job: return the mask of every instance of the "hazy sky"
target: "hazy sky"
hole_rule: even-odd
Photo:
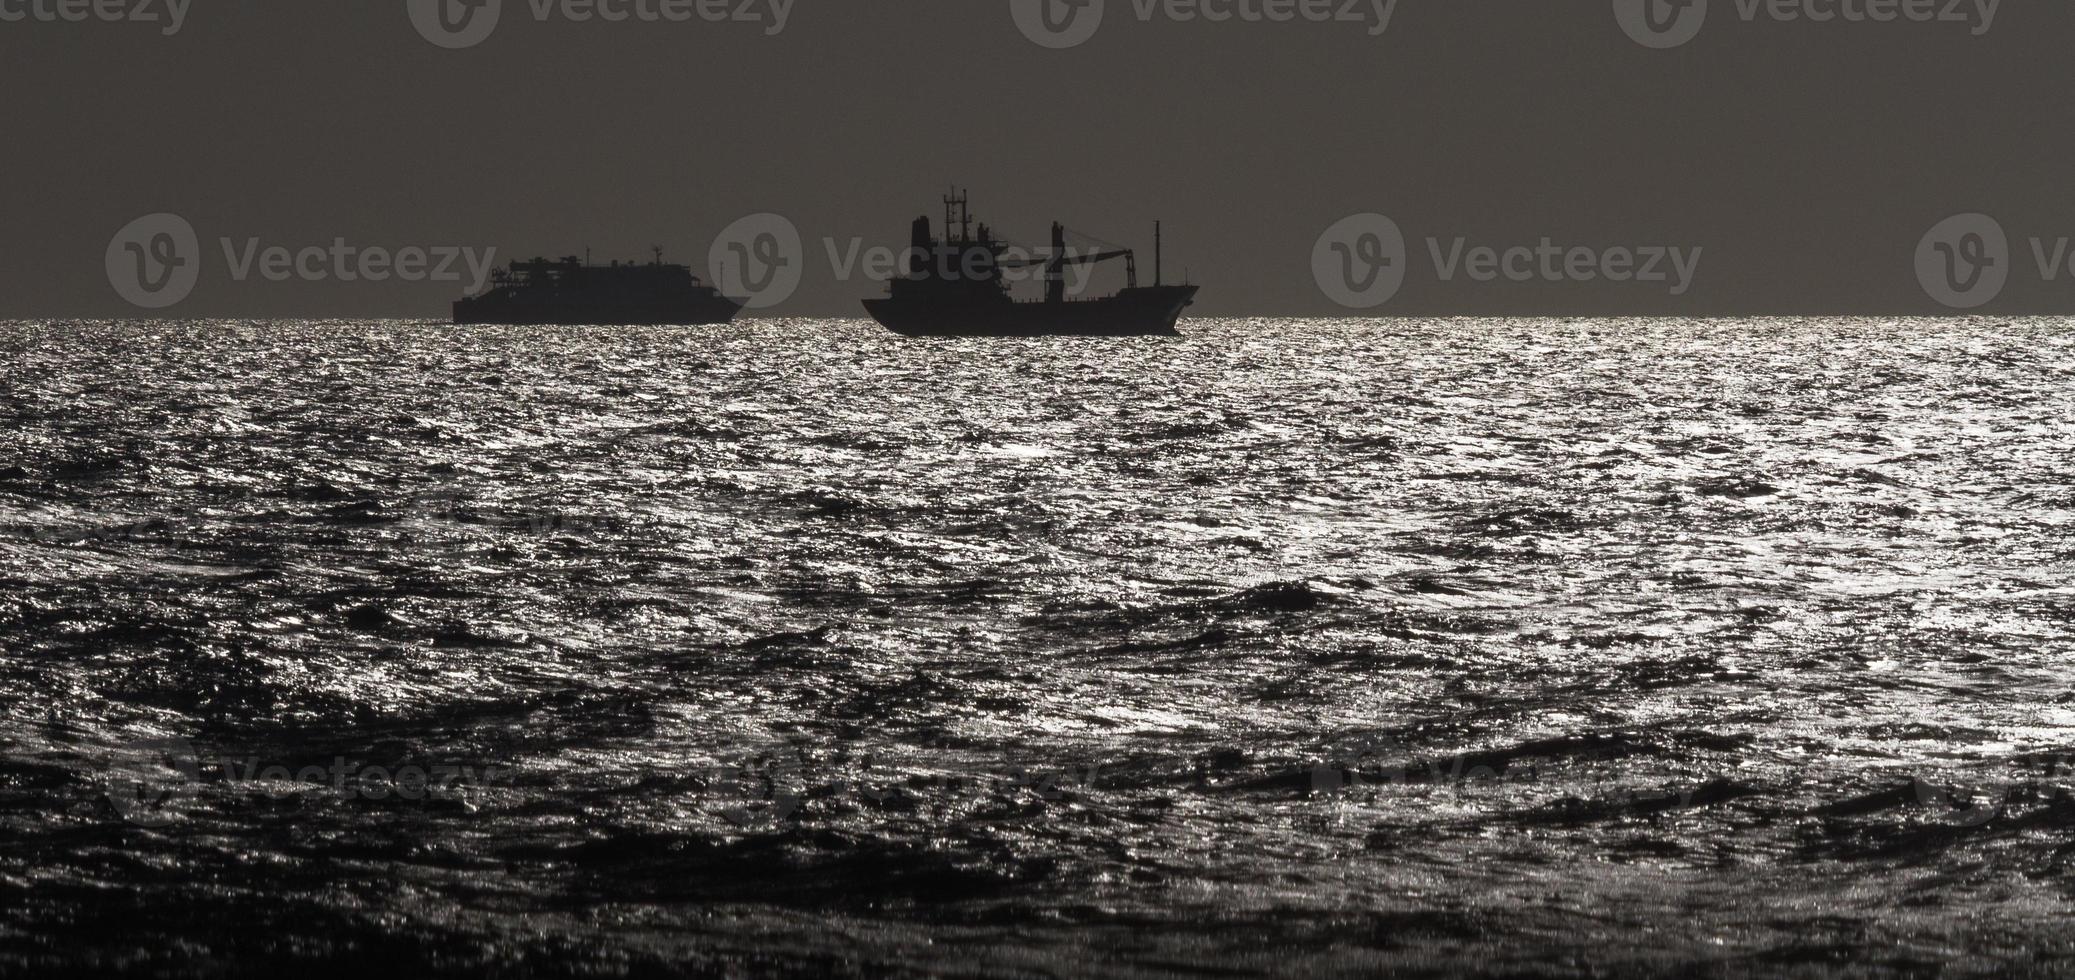
[[[1580,313],[1937,312],[1914,266],[1920,238],[1947,215],[1978,211],[1996,216],[2011,235],[2009,284],[1988,313],[2075,309],[2075,274],[2043,281],[2030,240],[2075,236],[2075,130],[2064,118],[2075,45],[2075,5],[2006,1],[1979,35],[1985,0],[1935,0],[1967,22],[1786,21],[1738,0],[1715,0],[1698,37],[1662,51],[1632,41],[1607,0],[1400,0],[1380,36],[1370,0],[1349,8],[1359,22],[1207,22],[1109,0],[1099,32],[1076,48],[1048,50],[1021,33],[1008,0],[797,0],[773,37],[771,0],[744,0],[762,23],[538,21],[528,0],[507,0],[495,33],[473,48],[445,50],[419,35],[402,0],[329,3],[187,0],[182,24],[43,20],[35,12],[59,0],[0,0],[0,60],[8,177],[0,196],[0,316],[139,315],[111,288],[105,262],[111,236],[138,216],[173,211],[193,223],[203,251],[200,287],[166,316],[445,316],[454,282],[236,282],[220,244],[497,247],[505,258],[543,253],[645,258],[651,243],[702,269],[714,235],[751,212],[782,213],[805,236],[805,281],[772,315],[855,315],[877,283],[837,279],[825,241],[896,247],[952,181],[971,188],[979,214],[1022,241],[1041,241],[1049,220],[1150,250],[1153,220],[1167,222],[1170,267],[1204,285],[1198,315],[1343,315],[1314,279],[1314,246],[1328,226],[1359,212],[1390,215],[1408,239],[1404,289],[1374,313]],[[1545,236],[1557,246],[1701,249],[1688,292],[1673,296],[1669,283],[1440,280],[1430,247],[1538,245]],[[1266,0],[1203,0],[1213,10],[1258,10]],[[1811,0],[1815,10],[1861,9],[1869,0]]]

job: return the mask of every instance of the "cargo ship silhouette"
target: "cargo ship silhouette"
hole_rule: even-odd
[[[1162,285],[1160,232],[1156,224],[1154,285],[1139,286],[1135,251],[1124,247],[1075,255],[1066,248],[1064,227],[1053,224],[1049,252],[1027,257],[1008,256],[1014,246],[998,239],[984,222],[975,230],[966,193],[945,196],[945,240],[935,239],[928,216],[916,218],[902,274],[889,284],[888,296],[863,302],[869,314],[888,329],[906,336],[983,337],[1070,335],[1101,336],[1175,335],[1178,319],[1199,291],[1196,285]],[[1067,267],[1124,259],[1128,285],[1113,296],[1070,300],[1065,293]],[[1042,266],[1046,293],[1041,300],[1018,301],[1011,296],[1006,271]]]
[[[540,325],[697,325],[730,323],[744,305],[728,298],[693,274],[688,266],[663,263],[660,247],[653,262],[645,264],[615,262],[604,266],[592,265],[573,256],[555,260],[541,258],[512,262],[508,268],[496,271],[484,293],[456,301],[453,312],[455,324]]]

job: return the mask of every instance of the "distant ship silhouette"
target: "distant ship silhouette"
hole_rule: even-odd
[[[891,283],[887,297],[864,301],[869,314],[890,330],[908,336],[988,337],[1064,335],[1109,336],[1174,335],[1179,317],[1199,292],[1195,285],[1166,286],[1161,283],[1161,235],[1156,225],[1154,286],[1138,285],[1135,250],[1121,248],[1079,255],[1067,252],[1064,227],[1053,224],[1049,253],[1026,259],[1004,257],[1011,245],[995,238],[986,224],[980,224],[975,235],[967,194],[955,193],[945,198],[945,241],[935,239],[927,215],[913,222],[910,250],[901,276]],[[1111,296],[1081,300],[1066,298],[1066,267],[1120,259],[1127,261],[1127,288]],[[1003,273],[1010,268],[1044,266],[1046,292],[1043,300],[1013,300]]]
[[[600,267],[572,256],[553,261],[542,258],[512,262],[508,269],[496,271],[484,293],[455,302],[453,311],[455,324],[544,325],[696,325],[729,323],[744,307],[693,275],[689,267],[664,263],[658,248],[653,263],[644,264],[614,262]]]

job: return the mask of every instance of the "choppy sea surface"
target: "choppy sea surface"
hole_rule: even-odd
[[[2067,320],[1351,321],[1187,321],[1182,339],[911,342],[855,321],[767,321],[700,329],[480,329],[411,322],[10,323],[0,336],[0,973],[325,974],[393,963],[401,975],[1622,975],[2029,975],[2075,971],[2075,329]]]

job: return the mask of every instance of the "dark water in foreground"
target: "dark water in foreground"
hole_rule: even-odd
[[[898,342],[861,323],[789,322],[705,330],[461,330],[416,323],[0,324],[0,973],[67,965],[181,974],[272,965],[314,975],[377,958],[411,973],[1372,973],[2000,974],[2075,970],[2075,681],[2075,330],[2057,322],[1203,322],[1177,341]]]

